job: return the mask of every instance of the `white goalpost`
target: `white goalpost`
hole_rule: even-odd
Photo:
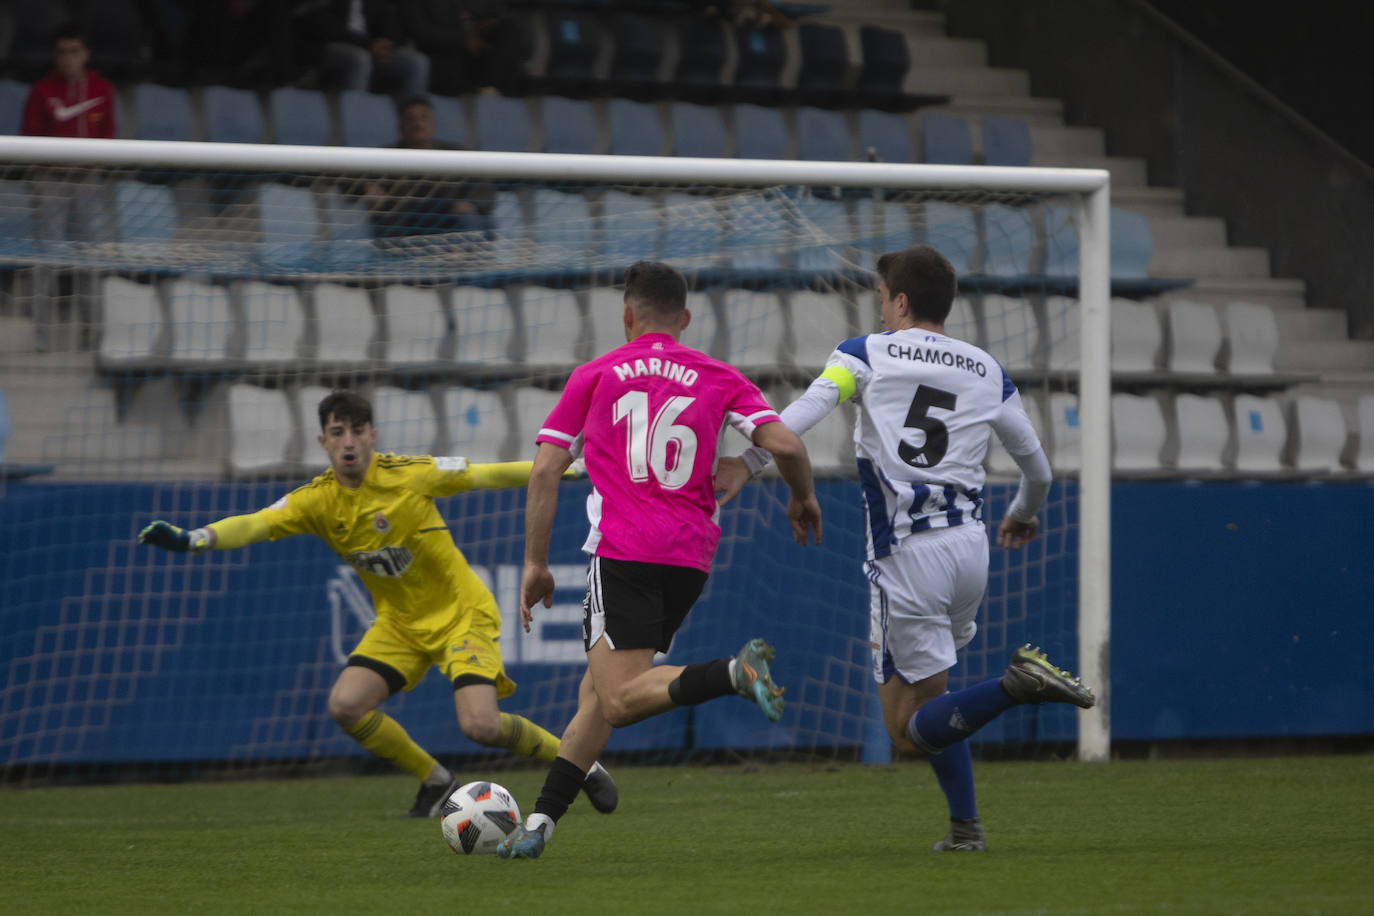
[[[360,384],[406,425],[405,448],[485,458],[528,457],[522,418],[546,410],[570,367],[610,338],[604,308],[619,272],[641,253],[678,265],[692,282],[699,346],[742,367],[771,393],[797,390],[817,367],[805,345],[824,330],[809,310],[822,298],[845,335],[874,330],[870,273],[877,253],[921,240],[952,250],[963,273],[964,333],[1000,358],[1008,345],[1028,356],[1011,375],[1044,396],[1074,397],[1078,460],[1067,476],[1050,546],[1027,566],[1008,566],[996,600],[1009,606],[995,639],[1041,631],[1023,618],[1056,601],[1050,575],[1074,590],[1058,637],[1077,647],[1076,673],[1098,693],[1098,706],[1067,719],[1080,761],[1110,759],[1110,587],[1111,387],[1109,174],[1103,170],[571,155],[0,137],[0,268],[9,316],[24,317],[35,271],[84,272],[99,278],[93,339],[83,352],[26,354],[5,377],[16,425],[49,423],[38,438],[11,438],[10,457],[53,469],[21,485],[41,499],[68,486],[101,486],[91,506],[75,491],[76,515],[95,530],[83,574],[64,572],[71,589],[38,579],[33,558],[16,549],[4,558],[0,654],[10,670],[0,685],[0,764],[50,768],[104,761],[86,742],[136,700],[137,686],[105,692],[87,680],[155,678],[190,639],[164,624],[207,621],[245,564],[242,550],[196,567],[149,561],[129,546],[130,512],[159,510],[196,523],[263,505],[312,474],[311,399],[334,384]],[[336,746],[309,733],[320,686],[348,635],[365,617],[360,590],[344,578],[309,583],[306,601],[334,605],[328,624],[298,640],[312,662],[266,693],[253,741],[233,743],[229,756],[275,759],[328,757]],[[829,656],[839,674],[798,670],[798,718],[785,739],[808,751],[872,742],[865,627]],[[46,243],[4,235],[33,217],[25,169],[78,174],[110,197],[111,229],[95,240]],[[507,623],[507,663],[539,673],[520,687],[556,731],[575,697],[567,645],[579,570],[569,561],[549,631],[532,642]],[[434,187],[483,185],[486,226],[380,237],[370,182],[399,187],[417,175]],[[722,543],[722,561],[821,593],[829,573],[787,568],[809,558],[774,553],[762,531],[781,517],[766,486]],[[518,557],[518,519],[509,500],[495,499],[452,528],[461,549],[480,543],[474,564],[503,601]],[[94,400],[44,404],[14,404],[19,372],[89,374],[103,419],[88,431]],[[687,738],[648,735],[626,752],[661,747],[780,747],[726,722],[698,719],[680,725]],[[10,498],[18,484],[0,482],[0,516],[26,549],[44,529]],[[1064,372],[1045,353],[1064,354],[1052,326],[1074,324],[1078,350]],[[371,327],[352,355],[337,341],[340,321]],[[796,626],[819,644],[835,622],[805,616]],[[157,505],[124,507],[117,487],[135,484]],[[827,452],[817,472],[842,482],[853,472]],[[1035,320],[1004,317],[998,296],[1024,302]],[[140,294],[150,299],[146,318],[115,319]],[[246,403],[264,419],[249,430],[230,420]],[[182,301],[180,283],[199,276],[210,291]],[[248,441],[265,441],[268,460],[238,458]],[[176,225],[161,235],[146,228],[165,208]],[[1070,317],[1044,311],[1056,295],[1078,310]],[[214,758],[220,751],[192,749],[179,759]],[[743,600],[765,604],[779,597],[762,591]],[[216,641],[244,640],[243,632],[224,630]],[[298,218],[295,237],[271,241]],[[253,547],[253,565],[277,547]],[[858,552],[832,562],[859,567]],[[736,588],[726,574],[716,591]],[[989,643],[988,660],[1007,647]]]

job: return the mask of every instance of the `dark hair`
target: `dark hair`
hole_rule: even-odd
[[[398,116],[411,107],[417,105],[421,105],[433,111],[433,104],[428,96],[418,94],[409,96],[403,97],[398,101],[396,108]]]
[[[686,307],[687,285],[682,273],[662,262],[640,261],[631,265],[625,272],[625,300],[634,308],[648,308],[657,318],[671,319],[681,314]]]
[[[901,293],[906,295],[912,317],[942,325],[950,313],[957,286],[956,272],[950,262],[934,248],[926,245],[919,245],[897,252],[884,254],[877,260],[877,273],[888,289],[890,295]]]
[[[371,424],[373,419],[372,407],[369,401],[361,395],[351,390],[335,390],[321,400],[318,406],[318,413],[321,430],[323,430],[332,416],[350,425]]]
[[[85,45],[90,46],[85,30],[79,22],[73,21],[66,21],[59,25],[53,34],[52,45],[55,46],[60,40],[79,40]]]

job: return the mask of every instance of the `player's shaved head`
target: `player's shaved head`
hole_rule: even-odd
[[[372,407],[368,400],[356,392],[349,390],[335,390],[328,395],[318,404],[318,418],[322,430],[327,426],[331,417],[340,421],[349,426],[372,424],[373,420]]]
[[[891,295],[905,294],[912,318],[924,320],[942,326],[950,312],[957,287],[957,276],[952,264],[934,248],[926,245],[919,245],[901,251],[884,254],[877,261],[877,272]]]
[[[625,271],[625,302],[633,309],[659,322],[676,320],[686,307],[687,285],[682,274],[670,266],[660,262],[640,261],[633,264]]]

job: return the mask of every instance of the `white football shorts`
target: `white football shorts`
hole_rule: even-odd
[[[975,616],[987,588],[989,549],[987,530],[981,523],[968,523],[951,528],[940,528],[914,534],[902,540],[889,556],[866,563],[871,598],[870,641],[874,677],[879,684],[886,683],[894,674],[911,684],[948,670],[956,663],[956,651],[969,643],[977,631]]]

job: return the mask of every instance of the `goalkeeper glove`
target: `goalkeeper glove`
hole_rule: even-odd
[[[157,520],[143,529],[138,536],[139,542],[176,552],[201,552],[210,546],[209,532],[203,528],[188,531],[161,520]]]

